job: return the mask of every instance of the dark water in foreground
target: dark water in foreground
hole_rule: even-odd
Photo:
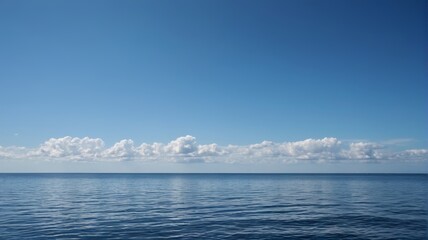
[[[427,239],[427,217],[428,175],[314,175],[224,174],[0,174],[0,239],[202,239]]]

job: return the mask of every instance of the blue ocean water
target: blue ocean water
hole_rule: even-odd
[[[0,174],[0,239],[427,239],[428,215],[427,197],[428,193],[428,175],[377,175],[279,174]]]

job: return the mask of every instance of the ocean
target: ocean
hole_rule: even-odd
[[[198,239],[418,239],[427,239],[428,217],[428,175],[423,174],[231,174],[0,174],[0,239]]]

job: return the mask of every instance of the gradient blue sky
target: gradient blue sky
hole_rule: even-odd
[[[259,1],[215,0],[80,1],[42,0],[36,1],[0,0],[0,146],[36,147],[48,139],[69,136],[102,138],[109,147],[121,139],[130,138],[139,144],[143,142],[168,142],[180,136],[191,134],[202,144],[216,143],[220,145],[246,145],[268,140],[276,142],[297,141],[312,138],[334,137],[345,141],[362,140],[374,142],[397,141],[405,143],[407,148],[428,148],[427,1],[409,0],[303,0]],[[306,171],[314,171],[314,167],[308,167]]]

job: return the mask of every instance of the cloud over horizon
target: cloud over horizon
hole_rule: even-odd
[[[396,151],[389,145],[365,141],[343,142],[333,137],[328,137],[320,139],[308,139],[300,141],[278,143],[269,141],[247,145],[234,145],[220,146],[214,143],[210,144],[198,144],[195,137],[186,135],[166,143],[143,143],[137,146],[132,139],[122,139],[110,147],[106,147],[103,139],[86,137],[82,138],[68,136],[60,138],[51,138],[36,148],[30,148],[13,146],[5,147],[0,146],[0,159],[26,159],[49,160],[88,161],[133,161],[193,162],[252,163],[281,162],[285,163],[310,162],[339,162],[346,161],[369,162],[400,161],[428,161],[428,149],[409,149],[401,151]]]

